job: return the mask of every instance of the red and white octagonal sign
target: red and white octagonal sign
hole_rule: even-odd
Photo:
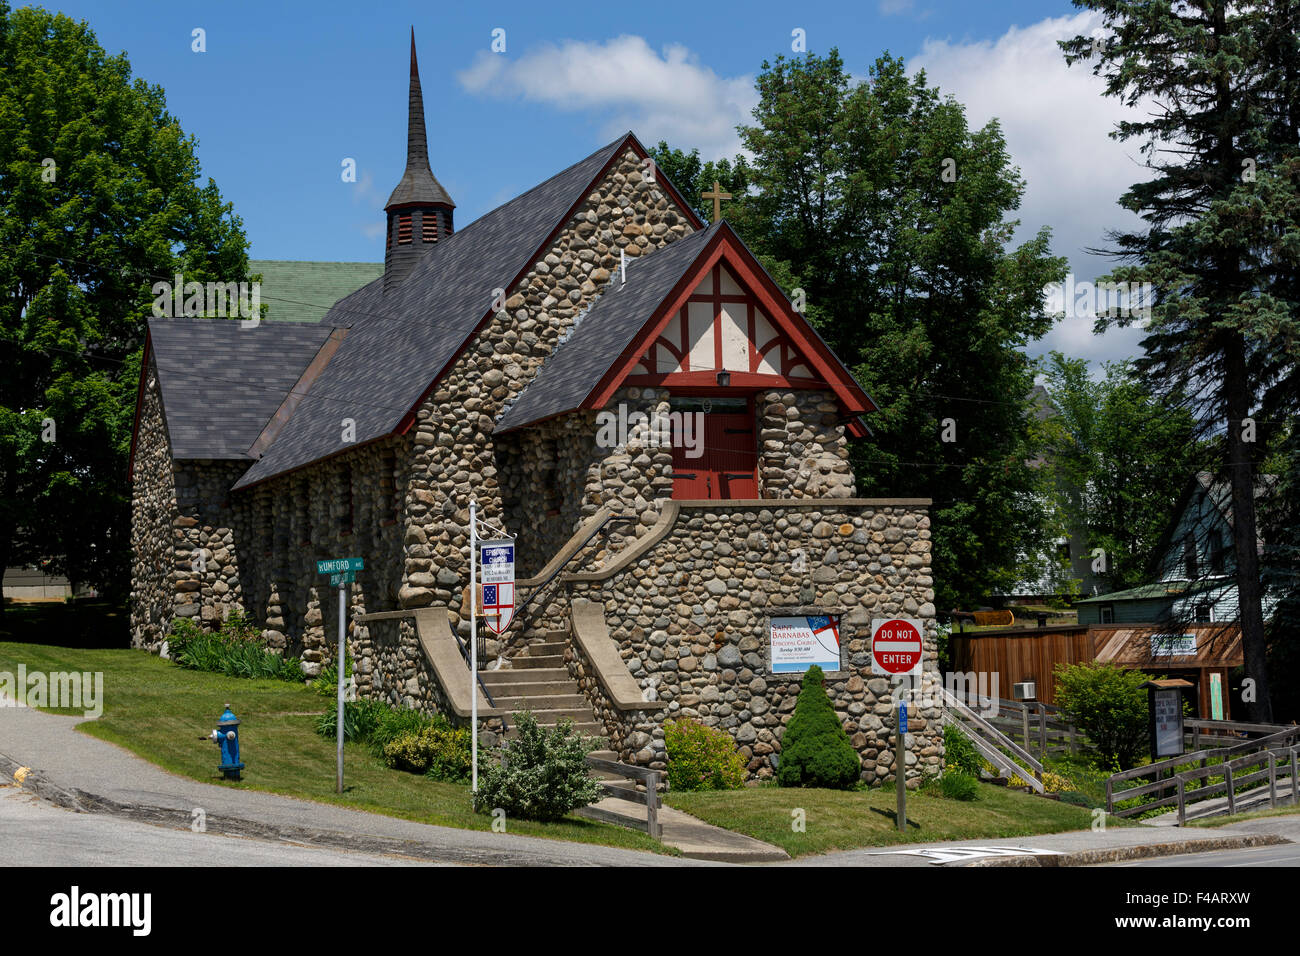
[[[873,619],[872,624],[872,669],[874,674],[902,676],[919,673],[921,669],[923,627],[921,622],[903,618]]]

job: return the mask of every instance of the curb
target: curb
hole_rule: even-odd
[[[236,817],[205,813],[201,832],[376,855],[391,855],[438,863],[485,866],[519,866],[519,851],[432,845],[423,842],[363,833],[287,825],[274,825]],[[194,831],[194,811],[141,804],[126,804],[80,790],[69,791],[49,781],[41,772],[21,764],[0,752],[0,774],[39,798],[65,809],[81,813],[101,813],[148,824]],[[625,866],[629,863],[580,862],[550,859],[529,864],[537,866]]]
[[[1185,855],[1223,850],[1241,849],[1289,844],[1293,842],[1277,835],[1253,835],[1211,838],[1202,840],[1185,840],[1155,844],[1145,844],[1051,855],[990,858],[971,861],[965,866],[976,867],[1063,867],[1086,866],[1168,856]]]

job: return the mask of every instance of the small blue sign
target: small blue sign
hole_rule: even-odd
[[[898,718],[898,732],[904,734],[908,733],[908,718],[906,702],[900,702]]]

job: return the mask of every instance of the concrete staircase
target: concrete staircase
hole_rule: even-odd
[[[529,709],[542,727],[554,727],[560,719],[567,717],[573,721],[575,730],[582,736],[604,738],[605,731],[576,682],[570,676],[563,660],[568,637],[563,631],[546,634],[543,641],[528,645],[513,657],[511,668],[481,671],[480,675],[496,706],[510,714]],[[514,735],[515,729],[512,721],[508,738]]]

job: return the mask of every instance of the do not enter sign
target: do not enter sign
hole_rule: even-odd
[[[923,626],[918,622],[902,618],[872,620],[872,669],[875,674],[900,676],[921,672]]]

